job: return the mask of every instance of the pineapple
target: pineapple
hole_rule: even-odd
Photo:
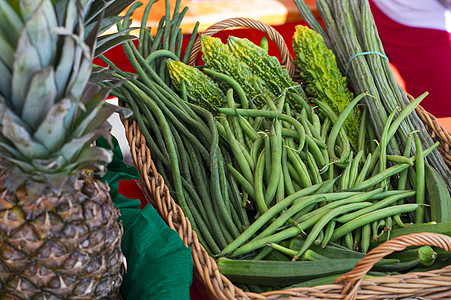
[[[98,181],[95,176],[103,174],[106,166],[112,159],[112,152],[94,145],[99,136],[110,137],[110,126],[106,120],[114,111],[114,107],[104,105],[104,100],[110,90],[102,88],[89,80],[92,74],[92,59],[95,52],[98,33],[102,30],[99,22],[88,25],[85,16],[93,16],[90,0],[67,1],[51,0],[0,0],[0,114],[0,299],[109,299],[120,298],[119,291],[126,262],[120,247],[122,228],[117,221],[118,214],[109,195],[109,188]]]

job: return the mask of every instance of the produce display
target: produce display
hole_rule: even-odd
[[[113,157],[112,151],[92,145],[99,137],[111,138],[107,119],[114,111],[123,110],[113,106],[104,106],[104,101],[111,89],[99,87],[89,76],[97,74],[92,67],[92,57],[129,38],[120,34],[106,34],[102,39],[96,37],[123,18],[117,16],[131,1],[121,1],[111,5],[113,1],[12,1],[0,0],[0,132],[0,299],[102,299],[118,297],[124,271],[125,259],[121,247],[122,227],[117,223],[118,212],[110,198],[108,186],[98,180]]]
[[[317,1],[329,35],[308,14],[305,4],[295,1],[305,19],[311,23],[310,27],[298,26],[293,34],[294,60],[301,80],[293,80],[276,58],[269,55],[265,49],[244,38],[230,36],[226,42],[205,34],[199,34],[202,64],[196,66],[187,64],[197,33],[196,25],[188,45],[183,45],[183,35],[180,27],[186,8],[181,11],[177,0],[173,13],[166,0],[166,12],[153,36],[145,24],[153,2],[147,5],[142,19],[137,46],[129,40],[122,45],[134,72],[124,72],[103,56],[99,56],[123,84],[115,87],[113,82],[103,81],[100,86],[113,88],[113,93],[132,113],[145,139],[155,165],[170,193],[187,217],[201,244],[216,261],[220,272],[245,291],[259,292],[328,283],[349,270],[376,245],[393,237],[421,230],[450,235],[451,222],[450,171],[437,150],[438,146],[423,129],[415,111],[428,92],[410,101],[390,75],[365,1]],[[423,245],[383,259],[375,265],[367,276],[382,276],[450,264],[450,254]],[[350,17],[364,16],[361,23],[351,22],[343,24],[342,11],[350,10],[349,3],[355,4]],[[130,30],[131,20],[126,17],[118,26],[119,32]],[[335,24],[351,31],[358,23],[357,37],[337,29]],[[366,47],[354,53],[344,52],[360,43]],[[128,12],[129,17],[140,3],[135,3]],[[378,52],[373,56],[357,53]]]

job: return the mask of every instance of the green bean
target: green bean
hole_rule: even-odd
[[[193,104],[183,101],[178,97],[174,99],[172,94],[168,92],[160,86],[152,82],[149,82],[145,84],[137,80],[132,80],[132,82],[146,93],[153,97],[151,98],[160,105],[164,104],[163,108],[165,113],[170,112],[169,117],[174,121],[178,123],[182,121],[187,123],[200,133],[197,137],[207,145],[211,137],[208,129],[203,122],[200,121],[190,107],[201,109],[197,106],[189,106]],[[180,129],[186,131],[186,129]]]
[[[214,147],[211,151],[210,177],[211,197],[215,203],[214,207],[218,212],[218,220],[223,225],[219,227],[225,227],[222,231],[229,230],[232,236],[228,242],[232,241],[234,237],[238,236],[240,234],[239,231],[231,219],[231,216],[227,207],[225,203],[229,200],[223,198],[223,191],[221,188],[221,179],[219,163],[220,163],[221,152],[218,146]],[[217,145],[218,137],[217,135],[216,140],[212,141],[212,145]]]
[[[399,155],[386,155],[386,160],[392,162],[400,164],[409,164],[407,165],[412,166],[415,164],[411,161],[410,161],[408,157]]]
[[[314,157],[309,151],[306,151],[307,161],[307,163],[309,167],[310,173],[312,176],[312,180],[313,184],[317,184],[323,181],[322,180],[319,170]]]
[[[255,191],[252,183],[251,183],[237,170],[230,164],[228,164],[227,167],[228,170],[236,181],[240,184],[247,193],[254,199],[255,199]]]
[[[293,226],[278,232],[269,236],[264,237],[259,239],[254,239],[246,244],[241,246],[235,250],[231,253],[231,257],[236,257],[250,252],[254,250],[265,246],[269,242],[276,242],[290,238],[300,233],[305,229],[311,227],[317,220],[320,216],[315,217],[317,218],[313,218],[302,223],[298,224],[298,226]]]
[[[237,181],[233,177],[230,171],[227,174],[228,181],[230,200],[231,203],[238,215],[241,221],[241,225],[242,223],[245,229],[250,225],[248,216],[242,204],[243,197],[239,190]],[[230,157],[225,150],[223,154],[224,158],[224,163],[227,167],[231,161]]]
[[[147,37],[146,32],[146,23],[148,19],[148,15],[150,10],[152,6],[157,0],[152,0],[148,2],[143,13],[141,21],[140,31],[139,38],[141,42],[145,42],[145,37]],[[140,43],[139,48],[141,53],[144,53],[143,48],[145,43]]]
[[[400,215],[394,215],[393,218],[394,222],[395,220],[396,225],[402,228],[406,228],[410,226],[408,225],[406,225],[402,220]],[[398,205],[400,205],[399,203]]]
[[[376,241],[380,235],[378,231],[380,224],[379,226],[379,221],[381,220],[377,220],[372,222],[371,221],[372,232],[372,236],[373,240],[375,240]]]
[[[285,103],[287,90],[285,88],[285,91],[277,97],[275,101],[277,102],[276,108],[279,113],[282,113],[283,111],[284,106],[285,108]]]
[[[374,129],[370,123],[371,122],[367,122],[366,130],[368,135],[369,144],[370,148],[370,153],[374,153],[376,149],[376,135]]]
[[[401,194],[390,196],[382,200],[380,200],[376,202],[369,207],[354,212],[349,214],[344,215],[339,218],[336,219],[337,222],[342,223],[346,223],[358,217],[362,216],[379,209],[382,208],[386,207],[400,199],[413,196],[416,194],[416,191],[412,190],[411,191],[407,191]]]
[[[401,123],[420,103],[428,94],[428,92],[424,92],[424,93],[411,102],[402,110],[398,116],[393,122],[389,129],[388,134],[388,139],[391,139],[395,134],[397,130],[398,130]]]
[[[145,138],[147,144],[151,150],[153,150],[152,154],[166,166],[169,166],[169,161],[166,146],[161,134],[156,136],[158,142],[155,142],[148,130],[143,119],[139,117],[139,110],[138,106],[132,97],[128,89],[123,89],[124,95],[126,97],[121,99],[130,104],[135,118],[141,129],[142,133]],[[151,124],[157,124],[153,117],[151,113],[149,112],[147,121]],[[156,131],[159,131],[159,125],[157,127]]]
[[[249,137],[252,142],[254,142],[258,139],[259,135],[258,134],[254,129],[247,119],[238,114],[238,118],[239,124],[246,135],[248,137]]]
[[[185,52],[183,58],[183,63],[187,64],[189,56],[190,53],[194,43],[195,39],[197,35],[197,31],[200,24],[200,23],[198,20],[195,24],[194,28],[193,28],[189,42],[185,50]]]
[[[213,255],[220,253],[220,249],[217,244],[217,240],[213,237],[208,229],[208,225],[204,221],[195,208],[191,204],[190,206],[191,212],[194,217],[194,221],[191,225],[197,234],[199,240],[202,244],[208,253],[210,253]],[[187,201],[189,202],[192,200],[188,199]],[[204,230],[199,230],[201,228]]]
[[[400,173],[398,183],[398,189],[402,190],[406,189],[407,180],[408,174],[407,175],[408,170],[407,169],[401,172]],[[413,137],[412,135],[408,135],[406,140],[405,147],[403,155],[406,157],[410,157],[412,141],[413,141]]]
[[[322,124],[321,129],[321,136],[323,141],[325,141],[327,138],[331,124],[332,123],[330,118],[325,118],[325,119]]]
[[[336,229],[333,234],[330,241],[333,242],[344,236],[347,233],[357,228],[369,223],[385,218],[385,217],[413,211],[417,209],[419,205],[417,204],[405,204],[403,205],[393,206],[380,209],[381,210],[374,211],[366,215],[357,218],[350,221]]]
[[[335,217],[346,212],[352,211],[358,209],[370,206],[373,203],[367,202],[356,202],[358,203],[353,203],[339,207],[335,209],[331,210],[321,217],[317,223],[313,227],[304,242],[301,248],[293,259],[294,260],[298,259],[311,245],[317,237],[320,232],[327,224],[330,221]]]
[[[291,148],[288,148],[287,151],[288,157],[293,165],[295,169],[301,180],[301,183],[303,187],[307,187],[312,185],[312,183],[310,177],[308,176],[308,172],[307,168],[305,164],[296,153],[296,151]]]
[[[245,230],[247,231],[244,232],[225,248],[222,253],[225,255],[232,252],[240,246],[250,238],[257,231],[277,214],[288,207],[292,203],[297,199],[311,194],[316,192],[320,187],[327,184],[331,184],[331,181],[316,185],[306,188],[295,193],[291,194],[284,199],[269,208],[266,212],[262,213],[260,217]]]
[[[271,158],[270,175],[265,193],[264,198],[267,205],[271,203],[279,185],[280,178],[282,174],[281,164],[282,158],[282,141],[281,134],[282,124],[276,119],[275,119],[269,135],[270,143],[271,154]]]
[[[330,220],[332,221],[329,221],[325,228],[324,232],[324,236],[321,242],[321,247],[324,248],[326,247],[332,235],[336,225],[336,223],[334,220]]]
[[[308,129],[309,133],[308,135],[324,143],[320,134],[319,131],[317,131],[314,125],[310,122],[306,116],[302,116],[302,115],[297,118],[301,120],[301,123],[304,127],[307,135],[307,131]]]
[[[243,89],[232,77],[222,73],[218,72],[215,71],[208,68],[203,68],[203,71],[208,75],[213,76],[220,79],[224,81],[232,87],[236,92],[240,100],[241,106],[243,109],[247,109],[249,107],[249,103],[245,93]]]
[[[390,231],[394,228],[392,228],[393,222],[393,220],[391,216],[387,216],[389,217],[386,217],[385,222],[385,231]],[[389,236],[388,234],[388,238],[389,240]]]
[[[280,177],[279,179],[279,183],[277,189],[276,195],[275,196],[276,202],[278,202],[282,201],[285,197],[285,180],[282,169],[281,171]],[[280,169],[280,166],[279,167]]]
[[[326,149],[326,145],[323,141],[316,138],[308,135],[306,133],[305,137],[306,141],[309,145],[313,145],[314,144],[318,147],[322,149]],[[289,128],[282,128],[282,136],[287,137],[292,137],[296,139],[298,139],[300,138],[297,131],[293,129]]]
[[[319,135],[320,138],[322,138],[321,134],[322,128],[321,128],[322,126],[321,121],[319,117],[316,113],[312,112],[311,116],[312,122],[312,124],[316,131]],[[323,141],[325,141],[324,139]]]
[[[388,132],[393,119],[399,108],[398,106],[396,110],[395,108],[390,114],[387,119],[382,131],[380,144],[379,145],[380,150],[379,161],[379,172],[383,172],[386,168],[387,154],[387,146],[390,140],[388,136]],[[381,186],[385,186],[387,183],[387,178],[381,182]]]
[[[321,229],[319,233],[313,243],[315,245],[320,245],[324,237],[324,229],[325,228]]]
[[[347,190],[351,191],[355,191],[365,189],[373,186],[380,182],[386,178],[393,175],[398,173],[408,168],[410,166],[407,164],[400,164],[391,167],[380,173],[360,183],[349,189]],[[433,150],[437,147],[439,143],[437,141],[434,145],[424,151],[423,156],[424,157],[426,156]],[[410,158],[411,162],[415,162],[415,156]]]
[[[219,247],[224,248],[227,244],[221,233],[219,224],[214,211],[214,206],[212,202],[212,198],[210,194],[210,187],[206,185],[209,182],[207,176],[205,168],[203,163],[199,160],[200,156],[198,152],[199,150],[193,147],[192,143],[187,142],[185,145],[188,152],[188,156],[193,160],[191,165],[193,170],[193,177],[195,185],[197,188],[197,192],[201,198],[201,203],[197,206],[201,207],[202,212],[206,214],[206,220],[213,236]],[[194,200],[198,199],[194,196]]]
[[[348,186],[351,187],[356,183],[356,180],[358,175],[359,169],[359,165],[364,154],[364,150],[360,150],[352,161],[352,165],[350,166],[349,179]]]
[[[189,166],[188,165],[190,160],[189,160],[185,146],[178,132],[173,124],[174,123],[169,123],[170,128],[173,134],[174,139],[178,152],[180,165],[180,169],[182,177],[187,180],[188,183],[192,184],[192,180]]]
[[[367,121],[368,107],[365,107],[361,116],[361,119],[359,127],[358,143],[358,151],[365,151],[366,147],[366,136],[367,130],[366,132]]]
[[[273,249],[278,251],[286,255],[293,257],[297,253],[296,251],[278,244],[277,243],[269,242],[267,245]]]
[[[345,192],[339,193],[330,193],[316,194],[308,196],[298,199],[294,201],[292,206],[283,213],[262,232],[255,238],[255,240],[263,238],[268,236],[274,233],[294,215],[302,209],[312,204],[317,203],[321,201],[334,201],[344,199],[356,194]]]
[[[165,115],[177,128],[180,131],[186,136],[200,149],[203,156],[208,162],[209,158],[208,152],[205,148],[200,140],[198,139],[199,135],[195,135],[187,129],[187,125],[181,122],[181,121],[198,125],[202,123],[197,120],[193,120],[192,118],[184,117],[181,116],[186,116],[186,113],[168,101],[164,101],[165,96],[161,94],[139,82],[135,83],[139,87],[153,99]],[[198,127],[199,131],[201,126],[205,132],[206,129],[204,123]],[[145,102],[148,107],[148,101],[145,101]],[[202,141],[207,144],[206,140]],[[209,138],[209,135],[204,137]]]
[[[243,116],[261,117],[272,118],[277,118],[283,121],[288,122],[295,127],[299,134],[299,140],[300,138],[298,150],[299,151],[303,150],[305,139],[305,132],[303,126],[296,120],[292,117],[286,115],[282,113],[271,111],[267,111],[255,109],[237,109],[223,108],[219,108],[218,111],[227,115],[235,115],[239,114]]]
[[[262,214],[268,210],[268,208],[265,201],[264,194],[264,190],[263,183],[265,159],[264,160],[265,154],[265,150],[263,150],[260,154],[259,158],[258,158],[254,174],[253,179],[255,194],[255,198],[254,198],[257,209],[260,214]]]
[[[222,154],[221,148],[218,148],[218,154],[217,152],[218,160],[218,166],[220,190],[221,190],[222,198],[224,200],[224,204],[227,210],[227,212],[231,217],[231,211],[232,211],[230,198],[229,196],[229,192],[228,181],[226,177],[226,173],[225,166],[224,158]],[[236,224],[236,225],[240,226],[241,224],[240,223]]]
[[[265,159],[264,168],[264,181],[266,185],[268,185],[271,174],[271,165],[272,155],[271,144],[270,135],[271,134],[267,133],[264,138],[265,139],[264,144],[265,144],[264,148],[265,150],[265,154],[264,161]]]
[[[314,155],[314,157],[317,162],[317,164],[322,166],[325,165],[328,160],[328,156],[325,144],[317,139],[313,138],[306,134],[305,136],[305,140],[306,144]],[[299,139],[299,137],[296,131],[291,129],[283,128],[282,129],[282,136],[287,137],[293,137],[297,139]]]
[[[357,177],[353,186],[350,187],[352,187],[364,181],[368,172],[370,166],[372,154],[370,153],[368,153],[366,160],[358,176]]]
[[[291,182],[296,191],[298,189],[294,186],[296,185],[301,189],[302,189],[304,185],[300,176],[291,162],[290,160],[287,165],[287,167],[289,174],[293,181]]]
[[[416,211],[415,218],[415,223],[420,224],[424,222],[424,215],[425,211],[424,207],[425,199],[425,159],[423,153],[422,145],[420,139],[417,134],[414,139],[415,148],[416,152],[416,191],[417,191],[416,198],[416,202],[419,206]]]
[[[272,249],[272,248],[268,246],[264,248],[251,260],[262,260],[267,257],[270,253],[272,253],[274,249]]]
[[[353,152],[351,151],[348,159],[350,163],[345,167],[341,175],[339,183],[339,190],[346,190],[349,186],[349,176],[353,160]]]
[[[304,127],[304,128],[306,135],[312,136],[312,131],[311,133],[310,128],[307,124],[307,118],[306,110],[304,109],[302,109],[300,114],[297,114],[297,115],[296,119],[301,121],[300,122]]]
[[[362,230],[362,234],[361,238],[360,249],[362,253],[367,253],[368,250],[370,245],[371,239],[371,226],[369,223],[364,225],[363,226],[361,230]]]
[[[327,204],[307,214],[306,214],[299,218],[295,218],[296,221],[300,223],[314,216],[319,213],[323,213],[325,211],[329,210],[333,210],[338,207],[348,204],[360,202],[365,201],[369,199],[375,199],[380,197],[379,195],[383,194],[381,188],[379,188],[374,190],[367,192],[358,193],[345,199],[341,200],[337,200]],[[398,192],[394,195],[399,194]]]
[[[287,148],[286,150],[285,143],[282,147],[282,161],[281,163],[283,176],[285,184],[285,191],[286,189],[288,195],[294,194],[295,192],[294,186],[293,185],[288,167]]]
[[[339,134],[343,127],[344,122],[349,115],[357,104],[362,98],[369,94],[363,93],[356,97],[351,101],[341,113],[332,128],[327,140],[327,146],[329,150],[329,156],[332,158],[336,158],[334,151],[335,142]],[[349,142],[350,141],[346,139],[347,142],[345,142],[343,152],[339,160],[339,163],[344,163],[346,159],[348,154],[346,150]]]
[[[351,250],[353,249],[353,239],[352,232],[349,232],[345,234],[344,239],[344,244],[346,247],[347,248]]]
[[[243,175],[249,182],[253,182],[254,178],[251,170],[251,166],[249,164],[249,160],[248,160],[243,152],[243,150],[231,131],[227,120],[223,118],[222,123],[224,127],[227,137],[228,144],[230,145],[231,149],[235,156],[236,161]]]
[[[228,120],[231,128],[238,142],[242,145],[244,144],[244,138],[238,118],[236,118],[232,116],[228,116]],[[236,108],[236,105],[233,96],[235,91],[231,88],[230,87],[227,91],[226,97],[228,105],[231,108]]]
[[[260,148],[261,148],[264,143],[264,135],[260,135],[257,139],[252,145],[250,149],[250,154],[255,166],[258,158]]]
[[[307,113],[310,119],[310,117],[312,106],[308,103],[307,103],[303,97],[295,93],[290,90],[288,90],[288,93],[290,97],[290,99],[293,99],[298,105],[299,103],[301,107],[305,108]]]
[[[171,38],[169,42],[169,50],[173,52],[177,51],[176,50],[177,40],[178,35],[177,33],[181,30],[180,25],[188,9],[188,7],[184,7],[184,9],[179,14],[180,2],[176,0],[176,3],[173,14],[173,19],[171,23],[175,23],[171,26],[173,27],[173,31],[171,33]],[[178,43],[178,48],[182,47],[181,43]]]

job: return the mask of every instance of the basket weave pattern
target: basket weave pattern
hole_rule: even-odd
[[[147,199],[157,210],[165,222],[178,233],[187,247],[191,247],[194,267],[194,276],[198,277],[205,286],[206,291],[212,299],[274,299],[290,296],[284,299],[410,299],[414,297],[418,299],[442,299],[451,296],[451,266],[439,270],[417,273],[409,273],[401,275],[363,279],[363,277],[372,266],[383,257],[393,252],[402,250],[408,246],[419,245],[428,245],[442,248],[451,252],[451,238],[445,235],[429,233],[413,234],[395,238],[380,245],[371,251],[357,264],[353,270],[337,279],[335,284],[304,288],[295,288],[284,290],[268,292],[260,294],[245,292],[236,286],[218,271],[216,261],[210,256],[199,242],[196,234],[193,230],[189,221],[171,196],[162,176],[158,173],[152,159],[149,149],[137,123],[133,120],[122,119],[134,163],[141,175],[139,185]],[[281,63],[289,71],[290,77],[294,75],[294,67],[293,60],[283,39],[273,28],[265,24],[254,20],[243,18],[234,18],[217,23],[203,33],[212,35],[224,29],[232,27],[245,27],[254,28],[267,33],[269,38],[276,42],[281,54]],[[428,132],[434,141],[440,141],[439,150],[443,155],[447,165],[451,167],[451,136],[437,121],[437,119],[419,106],[416,111],[423,122]],[[200,50],[200,41],[196,40],[190,55],[188,63],[194,65],[196,57]]]

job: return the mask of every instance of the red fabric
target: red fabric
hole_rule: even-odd
[[[371,1],[370,2],[372,11],[384,49],[391,63],[397,68],[405,83],[407,92],[416,98],[427,90],[430,94],[421,102],[421,106],[436,117],[447,117],[451,116],[451,37],[450,33],[440,30],[410,27],[398,23],[392,20],[387,16]]]

